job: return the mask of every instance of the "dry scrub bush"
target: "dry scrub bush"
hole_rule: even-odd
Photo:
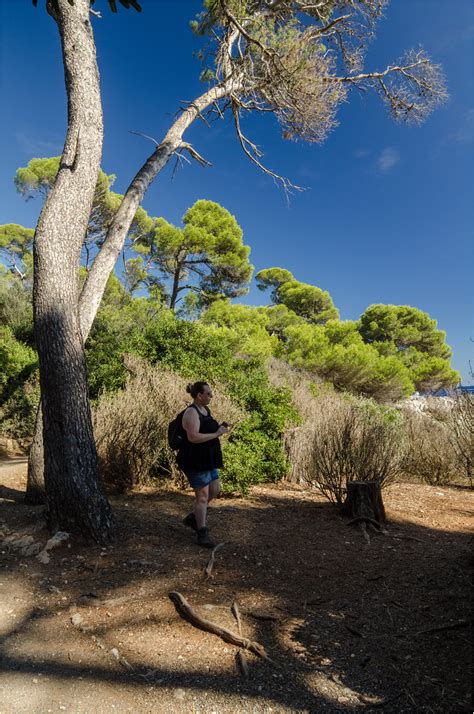
[[[404,410],[408,444],[408,448],[404,460],[403,467],[404,473],[408,476],[432,485],[438,485],[447,484],[455,480],[457,472],[456,455],[453,447],[449,425],[444,421],[439,421],[428,413]]]
[[[409,445],[404,464],[404,469],[407,475],[433,485],[443,485],[467,480],[472,488],[474,457],[474,396],[461,392],[455,392],[452,397],[441,399],[427,399],[416,409],[404,409]]]
[[[267,363],[267,368],[271,384],[276,387],[288,387],[291,391],[293,405],[304,422],[311,420],[318,411],[317,402],[315,394],[324,394],[333,391],[333,388],[322,382],[312,373],[291,366],[287,363],[276,358],[270,358]]]
[[[403,418],[393,410],[381,407],[368,400],[328,394],[314,399],[314,415],[302,425],[286,434],[285,443],[292,466],[292,479],[300,481],[305,481],[317,487],[326,498],[333,502],[343,503],[348,481],[377,481],[383,486],[394,480],[401,473],[401,462],[404,450]]]
[[[474,395],[464,392],[457,392],[454,397],[454,403],[450,415],[449,423],[451,431],[451,439],[456,456],[459,471],[462,475],[469,483],[472,489],[474,477]]]
[[[176,478],[179,472],[175,464],[174,452],[169,449],[167,442],[167,430],[169,422],[190,403],[190,397],[186,393],[187,380],[175,373],[158,366],[153,367],[143,360],[129,355],[124,358],[129,373],[124,390],[102,398],[93,413],[95,437],[104,480],[122,491],[149,481],[151,476],[166,473]],[[211,410],[216,419],[232,422],[242,417],[242,411],[216,386]]]

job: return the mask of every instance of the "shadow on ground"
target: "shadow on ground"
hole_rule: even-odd
[[[117,543],[109,548],[87,548],[76,542],[52,552],[48,565],[23,556],[11,543],[3,547],[5,604],[14,620],[9,622],[7,610],[2,627],[2,666],[20,689],[35,678],[44,702],[59,701],[65,686],[84,712],[96,696],[102,701],[96,711],[108,711],[115,696],[115,711],[252,711],[317,711],[459,712],[469,704],[469,535],[461,521],[456,531],[446,514],[459,509],[466,512],[472,495],[445,488],[442,502],[432,487],[407,485],[388,496],[389,536],[374,535],[368,546],[359,531],[341,518],[335,508],[314,494],[290,486],[258,488],[247,499],[220,499],[210,511],[211,532],[226,545],[217,553],[213,579],[207,580],[202,575],[210,554],[197,548],[193,533],[180,523],[192,504],[191,496],[175,490],[150,490],[112,498],[119,529]],[[180,619],[168,597],[170,590],[179,590],[201,615],[237,632],[237,625],[229,610],[234,599],[239,603],[245,636],[263,643],[272,661],[260,660],[249,653],[249,678],[241,678],[235,664],[236,648]],[[45,542],[49,534],[42,528],[41,509],[18,503],[19,490],[10,483],[3,487],[7,500],[0,503],[0,521],[6,538],[13,533]]]

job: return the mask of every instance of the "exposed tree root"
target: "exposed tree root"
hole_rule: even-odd
[[[363,522],[359,522],[359,527],[365,539],[370,546],[371,540],[369,534],[367,530],[367,526],[365,522],[363,521],[366,519],[358,519],[358,520]]]
[[[380,523],[376,520],[372,518],[365,516],[361,516],[355,518],[351,520],[347,523],[348,526],[351,525],[357,524],[362,522],[369,523],[376,527],[380,530],[382,528]]]
[[[245,653],[243,649],[239,649],[236,655],[236,660],[237,666],[243,678],[247,678],[249,675],[249,671],[247,659]]]
[[[196,627],[220,637],[225,641],[236,646],[246,649],[263,658],[268,659],[265,648],[260,643],[249,640],[198,615],[182,595],[179,592],[173,591],[169,593],[169,597],[174,604],[179,615]]]

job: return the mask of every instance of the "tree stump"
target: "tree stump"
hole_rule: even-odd
[[[380,483],[376,481],[359,482],[350,480],[347,484],[347,495],[346,500],[343,506],[343,513],[348,516],[353,520],[367,521],[368,523],[374,522],[380,525],[386,522],[385,510],[382,499]]]

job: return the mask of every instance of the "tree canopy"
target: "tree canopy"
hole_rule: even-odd
[[[192,25],[196,34],[207,37],[210,45],[201,54],[204,65],[202,77],[215,86],[226,86],[226,105],[232,112],[236,130],[243,150],[260,168],[282,181],[286,188],[290,185],[287,180],[264,167],[261,162],[262,151],[242,132],[241,114],[250,111],[271,112],[282,126],[282,138],[320,143],[337,124],[337,110],[352,88],[373,89],[380,95],[394,119],[420,123],[447,96],[441,69],[432,63],[422,49],[407,51],[402,59],[381,71],[363,72],[365,55],[376,24],[382,15],[386,0],[361,0],[356,3],[351,0],[325,0],[315,3],[299,0],[204,0],[204,9]]]
[[[365,342],[373,343],[383,351],[402,352],[406,351],[410,348],[414,348],[420,352],[444,359],[450,359],[452,350],[445,344],[446,332],[437,329],[437,322],[426,313],[414,307],[404,305],[400,306],[392,305],[375,304],[368,307],[361,317],[359,330]]]
[[[312,285],[295,280],[289,271],[279,268],[270,268],[261,271],[256,275],[257,285],[260,290],[264,290],[269,286],[273,287],[271,297],[273,304],[282,304],[297,315],[312,323],[323,324],[331,319],[336,319],[340,316],[328,292]]]
[[[396,356],[407,368],[416,389],[421,392],[434,391],[447,386],[453,386],[459,382],[459,374],[450,367],[449,361],[452,353],[450,348],[446,343],[446,332],[437,329],[437,322],[426,313],[414,307],[376,304],[368,307],[359,320],[359,330],[365,342],[372,345],[383,356]]]
[[[198,200],[184,215],[182,228],[176,227],[163,218],[156,219],[153,230],[137,239],[134,245],[135,250],[143,254],[146,267],[156,270],[171,283],[170,291],[165,291],[167,302],[172,309],[176,307],[184,292],[190,291],[197,296],[197,303],[200,308],[220,298],[234,298],[246,294],[254,267],[249,262],[250,248],[243,244],[243,233],[234,216],[216,202],[205,200]],[[150,282],[153,286],[153,277]]]
[[[31,255],[34,235],[34,230],[17,224],[4,224],[0,226],[0,254],[6,261],[10,269],[24,279],[32,267]]]
[[[107,174],[100,168],[97,178],[92,206],[86,234],[84,238],[82,254],[84,266],[88,269],[92,262],[94,255],[101,246],[114,217],[123,199],[122,195],[112,191],[111,188],[116,178],[114,174]],[[16,170],[14,181],[17,190],[26,200],[36,197],[45,200],[52,189],[58,173],[61,157],[32,158],[27,165]],[[127,237],[130,243],[137,241],[138,237],[152,230],[154,223],[143,208],[138,207],[128,232]],[[133,271],[133,263],[130,267],[131,274]]]

